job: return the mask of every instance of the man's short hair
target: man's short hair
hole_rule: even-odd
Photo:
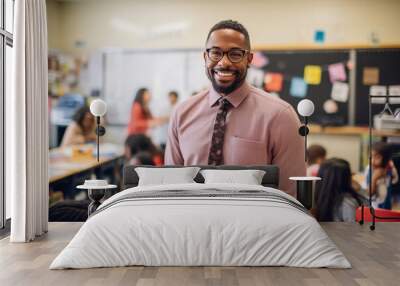
[[[312,145],[307,148],[308,162],[310,165],[316,163],[318,159],[325,159],[327,154],[327,153],[326,149],[322,146],[317,144],[313,145]]]
[[[210,30],[207,37],[206,43],[207,43],[210,37],[211,33],[217,30],[227,29],[231,29],[236,31],[244,35],[247,48],[250,50],[251,46],[250,45],[250,37],[248,32],[246,28],[240,23],[236,21],[232,20],[224,20],[215,24]]]

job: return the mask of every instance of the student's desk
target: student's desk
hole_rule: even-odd
[[[100,145],[100,159],[98,163],[95,156],[77,157],[72,157],[72,147],[51,149],[49,152],[49,178],[50,190],[55,191],[62,191],[67,198],[73,198],[73,194],[71,192],[75,187],[77,185],[81,184],[85,179],[89,179],[91,176],[95,175],[102,179],[106,175],[107,171],[118,169],[123,157],[122,148],[116,145],[105,143]],[[79,147],[82,150],[92,149],[94,155],[96,151],[95,146],[91,145],[84,145]],[[105,179],[110,179],[106,177]]]
[[[337,157],[345,159],[349,161],[353,172],[358,172],[363,170],[368,160],[367,154],[368,150],[368,141],[369,131],[368,127],[342,126],[344,127],[323,127],[316,125],[310,125],[309,147],[312,144],[319,144],[323,146],[327,149],[328,157]],[[400,131],[380,130],[373,130],[373,137],[400,137]]]

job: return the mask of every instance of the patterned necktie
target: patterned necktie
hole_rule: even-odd
[[[208,165],[223,165],[223,149],[225,129],[225,124],[226,118],[228,111],[232,105],[228,100],[224,99],[219,99],[219,109],[215,121],[214,128],[209,156]]]

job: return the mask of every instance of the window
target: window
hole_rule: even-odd
[[[0,0],[0,79],[0,228],[4,228],[7,219],[11,217],[10,206],[10,194],[6,192],[5,187],[5,111],[5,101],[11,91],[11,74],[12,64],[13,31],[14,11],[14,0]]]

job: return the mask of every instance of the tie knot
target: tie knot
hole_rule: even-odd
[[[229,109],[229,108],[233,106],[231,104],[228,100],[224,98],[222,98],[221,100],[220,98],[219,106],[220,104],[220,109],[225,110],[225,111]]]

